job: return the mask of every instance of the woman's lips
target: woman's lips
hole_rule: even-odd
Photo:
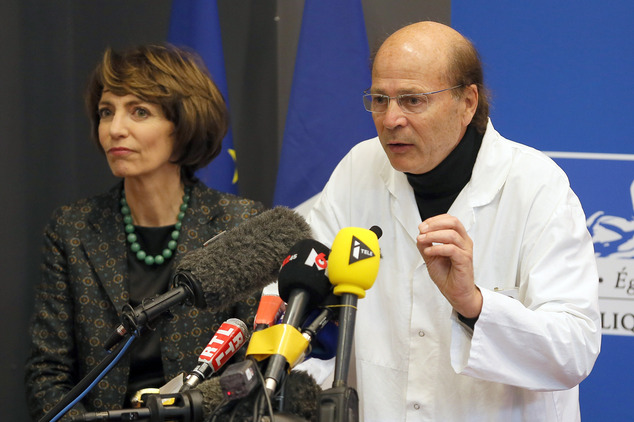
[[[132,150],[122,147],[114,147],[116,148],[112,148],[107,152],[110,154],[116,156],[121,156],[126,155],[132,152]]]

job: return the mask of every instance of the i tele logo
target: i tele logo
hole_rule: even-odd
[[[374,252],[365,244],[356,237],[352,235],[352,244],[350,254],[349,264],[350,264],[366,259],[371,258],[375,256]]]

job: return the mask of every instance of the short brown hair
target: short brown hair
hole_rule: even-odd
[[[201,58],[193,52],[167,44],[140,46],[118,53],[109,48],[104,53],[101,61],[93,71],[86,90],[85,105],[91,121],[91,133],[99,148],[98,129],[99,124],[98,105],[105,88],[119,96],[132,94],[144,101],[159,104],[167,119],[175,125],[174,163],[181,166],[181,177],[184,183],[193,183],[196,179],[194,175],[195,171],[207,165],[220,153],[222,140],[228,129],[228,113],[224,98],[212,80]]]
[[[483,134],[486,130],[489,114],[489,98],[488,91],[485,86],[482,66],[479,54],[471,41],[465,38],[465,42],[455,44],[449,58],[448,69],[447,68],[449,82],[453,85],[461,85],[464,87],[475,84],[478,90],[478,104],[471,123],[479,133]],[[458,93],[463,92],[460,90],[454,90]]]

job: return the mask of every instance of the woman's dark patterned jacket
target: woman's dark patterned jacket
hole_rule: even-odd
[[[55,211],[44,233],[44,258],[42,282],[36,289],[35,309],[31,326],[31,352],[26,364],[25,380],[28,404],[32,418],[38,419],[49,410],[92,369],[103,359],[106,353],[102,345],[121,322],[121,310],[128,301],[127,247],[120,208],[120,194],[122,186],[118,184],[107,193],[62,207]],[[251,328],[259,297],[256,295],[238,303],[229,311],[216,313],[183,305],[173,308],[174,319],[161,323],[161,351],[166,379],[171,379],[181,371],[188,371],[195,367],[198,355],[221,323],[230,317],[240,318]],[[173,264],[189,251],[201,247],[204,242],[220,232],[234,227],[264,210],[261,203],[218,192],[198,183],[192,190],[190,202],[183,224]],[[123,403],[128,381],[129,358],[127,354],[70,413],[120,408]]]

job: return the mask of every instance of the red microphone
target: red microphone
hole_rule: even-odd
[[[286,309],[286,304],[278,295],[270,294],[262,294],[257,312],[255,316],[254,327],[254,331],[259,331],[274,325],[280,318]]]
[[[186,391],[195,387],[203,381],[209,378],[223,366],[246,342],[248,338],[248,331],[245,323],[237,318],[230,318],[222,324],[199,356],[198,361],[199,365],[192,371],[186,377],[180,392]]]

